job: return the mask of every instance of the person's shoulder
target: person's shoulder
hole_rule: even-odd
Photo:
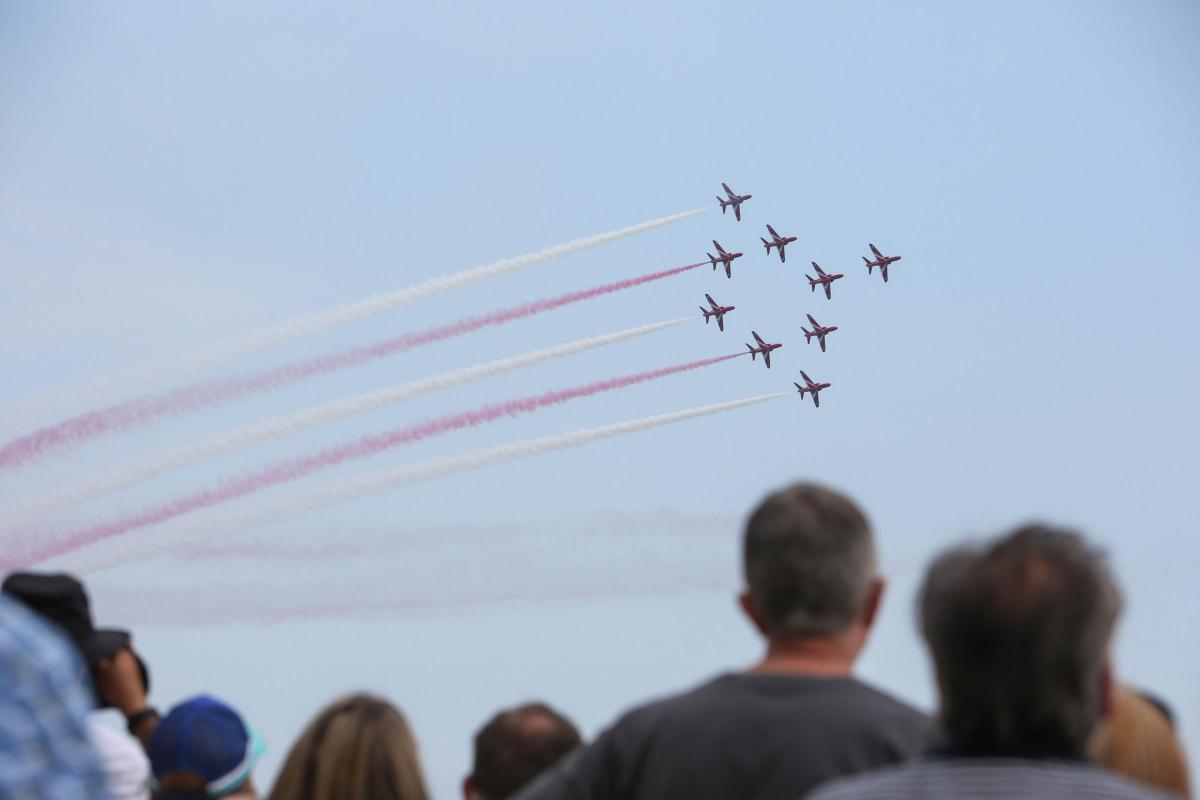
[[[873,685],[853,677],[847,684],[847,691],[855,696],[859,705],[869,708],[874,712],[884,715],[913,721],[924,724],[929,722],[929,716],[905,701]]]
[[[964,796],[983,798],[1063,797],[1068,798],[1087,797],[1096,800],[1169,800],[1167,796],[1090,765],[1062,762],[1000,759],[924,759],[835,780],[820,786],[805,796],[805,800],[865,800],[869,798],[914,798]]]
[[[613,729],[641,729],[671,718],[685,709],[689,710],[726,694],[733,674],[722,674],[689,688],[655,698],[628,710],[617,719]]]
[[[805,800],[857,800],[861,798],[872,798],[885,796],[891,794],[901,794],[904,788],[914,783],[922,769],[921,761],[874,769],[868,772],[835,779],[819,786],[804,796]]]

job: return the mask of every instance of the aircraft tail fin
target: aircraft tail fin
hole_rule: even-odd
[[[818,282],[810,276],[806,275],[810,283],[810,291],[815,292],[815,288]]]
[[[772,244],[768,242],[765,238],[760,237],[760,239],[769,254]]]
[[[754,361],[757,355],[757,351],[747,343],[746,346],[752,357],[752,361]]]
[[[725,214],[726,210],[728,204],[726,200],[724,200],[718,196],[716,198],[719,202],[722,210],[722,214]]]
[[[701,310],[705,320],[707,325],[712,312],[701,307],[700,306],[700,310]]]

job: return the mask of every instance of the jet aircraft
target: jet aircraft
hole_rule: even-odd
[[[733,260],[742,256],[743,252],[738,252],[730,253],[724,250],[720,244],[714,239],[713,244],[719,255],[714,257],[711,253],[707,253],[713,268],[715,270],[718,264],[723,264],[725,270],[728,278],[731,278],[731,264]]]
[[[833,326],[823,327],[815,320],[811,314],[807,314],[807,318],[813,327],[812,332],[802,327],[805,337],[806,343],[809,343],[812,337],[817,337],[822,352],[826,351],[826,342],[825,338],[828,333],[838,330],[838,326]]]
[[[723,198],[716,196],[721,206],[722,212],[724,214],[728,206],[733,206],[736,220],[741,221],[740,204],[747,200],[751,199],[752,195],[738,195],[732,191],[727,184],[723,183],[721,184],[728,198]]]
[[[815,261],[811,263],[818,275],[817,279],[807,275],[810,285],[810,290],[814,292],[817,285],[823,285],[827,299],[831,299],[831,284],[838,279],[843,278],[844,274],[828,274],[823,271]]]
[[[783,346],[781,343],[767,343],[753,330],[752,335],[759,347],[754,347],[747,343],[746,345],[752,357],[752,362],[758,353],[763,355],[765,364],[768,369],[770,368],[770,352]]]
[[[802,399],[806,393],[811,394],[815,407],[819,407],[819,393],[822,389],[831,387],[831,383],[821,383],[815,382],[801,369],[801,374],[806,384],[803,388],[799,383],[794,383]]]
[[[871,274],[873,267],[879,267],[885,284],[888,280],[888,266],[896,261],[901,260],[901,256],[884,256],[873,243],[869,243],[869,247],[876,257],[876,261],[872,261],[863,256],[863,259],[868,269],[868,273]]]
[[[786,245],[797,240],[797,236],[789,236],[783,237],[778,234],[771,225],[767,224],[767,228],[771,236],[773,241],[768,242],[765,238],[760,237],[768,255],[773,247],[777,248],[781,263],[785,262],[785,249]]]
[[[735,309],[735,305],[726,307],[720,305],[708,294],[704,294],[711,308],[706,310],[702,305],[700,309],[707,325],[711,317],[715,317],[720,331],[724,331],[723,320],[725,314]]]

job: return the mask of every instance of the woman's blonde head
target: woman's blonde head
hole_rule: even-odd
[[[416,742],[404,717],[390,702],[367,694],[354,694],[334,702],[313,719],[290,750],[270,795],[270,800],[429,800],[418,759]]]
[[[1169,719],[1162,709],[1135,691],[1126,688],[1119,691],[1111,714],[1097,729],[1089,745],[1089,754],[1097,764],[1123,776],[1170,793],[1186,797],[1190,795],[1190,784],[1187,765],[1182,746]]]

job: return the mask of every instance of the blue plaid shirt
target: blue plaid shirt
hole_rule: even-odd
[[[107,797],[100,761],[90,742],[86,719],[91,706],[85,689],[84,668],[74,648],[20,604],[0,594],[0,800],[77,800]]]

